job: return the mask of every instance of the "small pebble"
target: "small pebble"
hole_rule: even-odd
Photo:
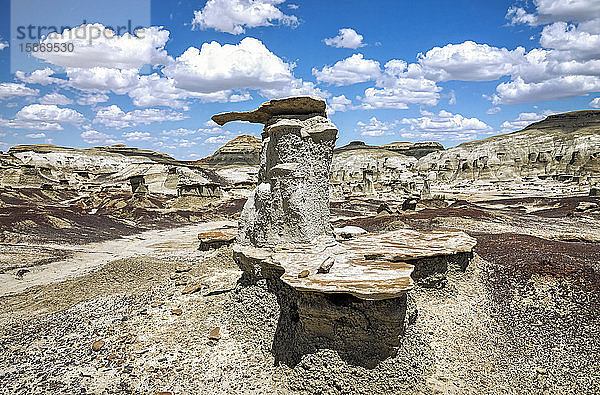
[[[101,340],[96,340],[98,341],[93,342],[91,346],[93,351],[98,351],[105,345],[105,341]]]
[[[219,340],[221,337],[220,331],[220,327],[216,327],[216,328],[211,329],[209,333],[209,339],[212,340]]]

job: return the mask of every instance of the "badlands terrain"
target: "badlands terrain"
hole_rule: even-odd
[[[230,245],[244,205],[259,179],[261,139],[241,135],[201,161],[185,162],[154,152],[121,146],[74,149],[47,145],[15,146],[0,157],[0,394],[60,393],[236,393],[364,394],[383,393],[600,393],[600,317],[600,111],[581,111],[551,116],[520,131],[463,144],[446,150],[438,143],[393,143],[377,147],[358,142],[334,149],[329,182],[331,225],[335,228],[358,227],[371,234],[399,230],[429,232],[434,229],[461,230],[476,240],[473,257],[467,267],[449,268],[445,275],[418,282],[408,295],[407,315],[397,352],[375,364],[361,364],[325,347],[290,361],[278,358],[275,341],[279,329],[279,302],[264,280],[245,284]]]

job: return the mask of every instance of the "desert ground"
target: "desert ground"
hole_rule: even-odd
[[[404,227],[426,230],[431,227],[461,229],[478,239],[475,257],[465,271],[450,271],[444,284],[435,288],[416,287],[409,295],[418,308],[401,341],[397,355],[370,369],[343,361],[335,351],[323,350],[304,356],[296,366],[275,363],[271,350],[279,313],[275,297],[261,284],[245,286],[238,283],[241,273],[234,263],[229,245],[211,251],[198,251],[198,231],[234,228],[237,212],[212,210],[211,220],[193,219],[187,224],[162,223],[158,217],[151,221],[157,229],[122,228],[122,237],[105,240],[102,228],[89,233],[77,221],[82,214],[72,214],[69,226],[35,224],[36,231],[27,231],[26,226],[34,226],[33,211],[57,210],[56,205],[5,206],[3,216],[15,211],[28,216],[12,226],[10,234],[23,236],[2,243],[0,358],[2,393],[322,393],[592,393],[598,390],[599,343],[598,294],[600,199],[591,197],[521,198],[473,202],[421,201],[417,211],[397,214],[376,213],[379,201],[361,199],[331,203],[334,226],[355,225],[374,232]],[[208,335],[217,326],[221,330],[218,340]],[[96,341],[104,345],[96,352],[92,347]],[[191,284],[194,292],[182,293]]]

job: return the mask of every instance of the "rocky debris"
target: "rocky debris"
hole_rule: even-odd
[[[329,273],[335,262],[335,259],[331,256],[329,256],[323,261],[317,270],[317,273],[324,274]]]
[[[387,202],[382,202],[377,209],[377,214],[382,214],[391,215],[395,214],[395,212],[390,206]]]
[[[599,209],[599,205],[597,203],[591,202],[580,202],[575,209],[575,212],[585,212],[594,211]]]
[[[178,184],[177,189],[177,197],[189,196],[193,196],[209,198],[221,198],[223,195],[223,191],[219,183],[207,182],[196,183],[194,182],[184,182]]]
[[[208,336],[210,340],[220,340],[221,336],[221,332],[220,327],[216,327],[212,329],[211,329]]]
[[[178,308],[179,309],[172,309],[171,312],[172,315],[180,316],[182,313],[182,309]]]
[[[149,192],[145,182],[144,176],[142,175],[136,175],[129,178],[129,181],[131,185],[132,193],[135,195],[141,195],[143,196],[148,194]]]
[[[203,285],[201,283],[197,283],[188,286],[182,290],[182,295],[185,295],[194,293],[202,289]]]
[[[299,272],[297,276],[299,278],[304,278],[308,277],[310,273],[309,270],[303,270]]]
[[[404,211],[411,210],[415,211],[418,203],[418,199],[416,198],[407,198],[402,204],[402,210]]]
[[[228,232],[224,230],[214,231],[203,232],[197,235],[200,242],[199,250],[206,251],[219,248],[223,246],[231,245],[236,239],[236,234],[232,232]]]
[[[346,227],[339,228],[335,228],[334,231],[336,238],[341,239],[350,239],[357,236],[367,233],[368,232],[364,229],[356,226],[344,226]]]
[[[105,345],[105,341],[101,340],[96,340],[98,341],[94,341],[91,346],[92,350],[96,352],[101,350],[104,346]]]

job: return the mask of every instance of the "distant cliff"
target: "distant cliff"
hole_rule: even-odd
[[[444,148],[440,143],[434,142],[420,142],[416,143],[406,142],[396,142],[380,146],[370,146],[361,141],[353,141],[346,145],[335,149],[334,153],[340,153],[345,151],[358,149],[362,150],[369,149],[393,151],[407,156],[411,156],[418,159],[432,152],[443,150]]]
[[[259,159],[261,147],[261,139],[248,135],[241,135],[230,141],[220,148],[212,155],[199,161],[197,163],[224,166],[258,166],[260,161]]]
[[[600,111],[579,111],[549,116],[544,120],[532,124],[520,131],[491,137],[481,140],[463,143],[456,147],[429,154],[418,161],[416,168],[419,173],[428,175],[432,181],[444,183],[479,180],[501,181],[520,180],[527,178],[545,179],[543,178],[596,177],[600,172]]]

